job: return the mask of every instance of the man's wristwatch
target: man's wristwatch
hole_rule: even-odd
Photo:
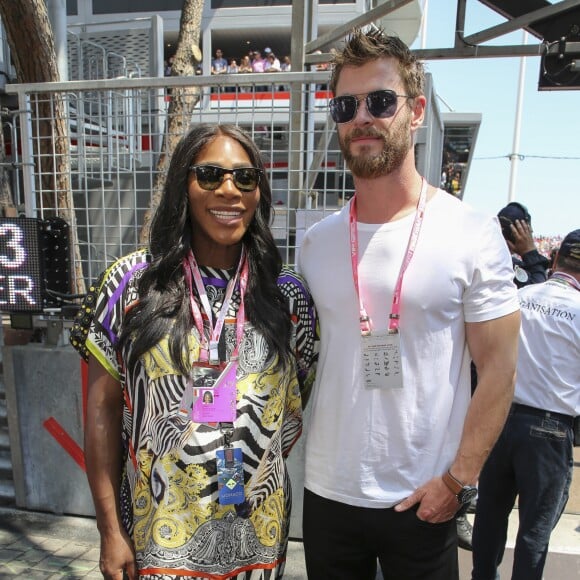
[[[477,496],[477,489],[475,486],[465,485],[454,477],[449,470],[442,476],[443,481],[450,490],[456,497],[458,501],[461,505],[466,505]]]

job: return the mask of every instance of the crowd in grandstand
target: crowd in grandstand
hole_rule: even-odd
[[[291,61],[290,56],[286,55],[279,59],[274,53],[270,47],[266,47],[263,52],[252,49],[239,58],[233,57],[226,59],[221,49],[216,49],[215,56],[211,62],[211,75],[224,74],[275,72],[287,72],[291,71]],[[171,57],[165,61],[165,76],[171,76],[171,64],[174,57]],[[197,70],[201,75],[201,67]]]
[[[562,235],[542,236],[544,235],[535,235],[534,240],[539,252],[546,257],[551,258],[554,251],[558,249],[562,241]]]

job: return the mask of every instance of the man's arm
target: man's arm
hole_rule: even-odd
[[[478,382],[467,413],[460,443],[455,459],[449,469],[455,478],[465,484],[475,484],[482,468],[503,427],[513,398],[520,318],[519,311],[500,318],[484,322],[466,323],[466,336],[471,355],[476,366],[478,375]],[[438,523],[446,521],[453,517],[459,506],[456,498],[443,481],[441,474],[420,487],[410,496],[395,506],[395,511],[404,511],[419,503],[417,517],[427,522]]]
[[[100,569],[104,577],[109,580],[122,580],[124,569],[130,580],[137,579],[134,553],[132,543],[122,525],[120,510],[120,487],[122,463],[122,441],[121,437],[123,400],[121,384],[111,376],[92,355],[89,359],[89,384],[85,433],[85,455],[88,479],[96,511],[97,526],[101,537]]]
[[[466,484],[475,484],[483,466],[504,425],[513,398],[520,322],[519,311],[500,318],[484,322],[466,323],[466,336],[470,352],[477,370],[478,381],[465,421],[459,449],[450,470],[454,477]]]

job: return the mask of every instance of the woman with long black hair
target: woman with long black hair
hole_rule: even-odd
[[[71,334],[71,342],[89,363],[89,392],[85,439],[87,471],[101,536],[101,570],[105,578],[224,578],[265,579],[282,577],[287,545],[291,504],[290,487],[284,459],[301,433],[303,403],[312,382],[317,354],[316,319],[310,296],[300,277],[284,267],[269,228],[271,217],[271,191],[258,148],[246,133],[233,125],[200,125],[193,128],[181,141],[171,158],[164,193],[151,225],[150,246],[115,261],[89,293]]]

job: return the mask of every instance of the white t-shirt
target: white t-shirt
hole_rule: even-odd
[[[580,292],[571,286],[550,279],[544,283],[530,285],[522,288],[518,294],[520,302],[522,321],[520,336],[516,386],[514,398],[515,402],[546,410],[573,416],[580,416]]]
[[[484,216],[440,189],[427,205],[416,250],[404,276],[400,312],[400,329],[404,388],[393,390],[370,390],[363,387],[358,302],[354,286],[349,247],[349,205],[308,229],[299,255],[299,269],[306,278],[318,310],[321,334],[321,350],[306,442],[306,488],[324,497],[352,505],[378,508],[393,506],[435,475],[443,473],[455,458],[470,397],[470,359],[465,338],[465,322],[485,321],[512,313],[519,308],[511,259],[496,218]],[[395,286],[414,218],[414,213],[402,219],[382,225],[358,224],[359,250],[359,282],[364,303],[375,330],[386,330]]]

